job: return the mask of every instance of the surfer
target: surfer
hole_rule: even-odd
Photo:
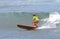
[[[34,27],[37,27],[37,25],[39,22],[39,17],[35,14],[33,14],[33,18],[32,23]]]

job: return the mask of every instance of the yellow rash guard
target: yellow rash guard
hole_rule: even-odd
[[[38,21],[39,20],[38,16],[33,16],[33,20]]]

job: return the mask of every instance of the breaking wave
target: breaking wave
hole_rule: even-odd
[[[37,28],[38,29],[44,29],[53,28],[57,28],[57,25],[55,25],[60,23],[60,14],[57,12],[53,12],[51,13],[50,13],[48,18],[42,19],[41,20],[41,21],[45,21],[45,22],[42,26]]]

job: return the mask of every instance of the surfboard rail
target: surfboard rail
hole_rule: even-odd
[[[24,29],[30,30],[35,29],[38,27],[32,26],[25,25],[19,24],[17,24],[17,27]]]

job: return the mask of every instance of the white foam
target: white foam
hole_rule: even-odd
[[[45,29],[56,28],[56,26],[52,26],[48,25],[50,26],[47,25],[46,26],[42,26],[35,29]]]
[[[36,28],[39,29],[45,29],[54,28],[58,27],[55,25],[58,23],[60,23],[60,14],[58,12],[54,12],[49,14],[49,18],[41,19],[41,21],[46,21],[46,23],[45,23],[40,27]]]
[[[60,18],[60,14],[58,12],[54,12],[50,14],[48,20],[48,22],[56,24],[54,23],[59,22]]]

